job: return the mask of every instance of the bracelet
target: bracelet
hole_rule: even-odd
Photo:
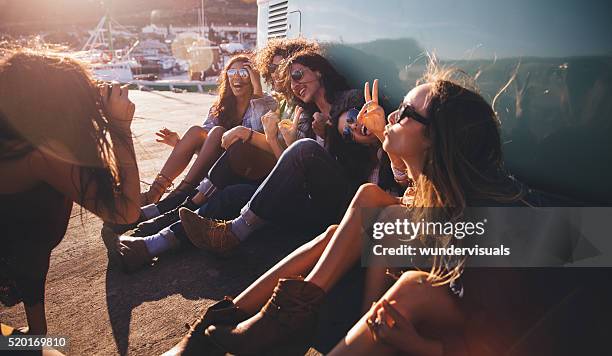
[[[248,138],[244,141],[245,143],[249,142],[252,138],[253,136],[253,132],[254,132],[252,128],[250,128],[250,132]]]

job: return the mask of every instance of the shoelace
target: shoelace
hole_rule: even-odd
[[[226,239],[225,237],[227,236],[228,232],[227,230],[230,229],[230,224],[223,220],[217,220],[213,219],[212,222],[211,227],[212,231],[211,232],[210,237],[212,241],[221,241],[222,246]]]

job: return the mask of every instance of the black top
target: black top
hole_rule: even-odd
[[[0,194],[0,230],[2,234],[0,238],[0,302],[9,307],[22,301],[29,306],[44,301],[44,286],[49,265],[49,260],[52,249],[60,243],[66,231],[72,208],[72,201],[48,185],[43,183],[27,191],[11,194]]]

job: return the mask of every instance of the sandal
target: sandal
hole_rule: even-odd
[[[156,203],[159,201],[162,196],[172,184],[172,180],[160,173],[156,177],[154,181],[151,185],[147,191],[140,194],[140,205],[143,206]]]

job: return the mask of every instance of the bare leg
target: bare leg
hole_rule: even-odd
[[[208,132],[208,136],[202,145],[195,161],[189,170],[184,180],[193,184],[198,184],[203,179],[204,179],[213,165],[220,156],[222,152],[221,143],[221,139],[224,132],[226,131],[223,127],[215,126]]]
[[[193,126],[186,132],[181,140],[177,144],[166,161],[160,173],[162,175],[168,178],[172,181],[187,167],[193,156],[205,142],[207,137],[207,133],[201,126]]]
[[[398,204],[398,199],[390,195],[374,184],[364,184],[358,191],[353,199],[338,228],[315,266],[305,280],[313,283],[328,292],[334,284],[347,272],[360,257],[362,245],[361,237],[362,231],[362,213],[361,208],[366,208],[381,207]]]
[[[234,300],[234,303],[241,309],[252,315],[260,310],[270,297],[279,279],[293,276],[302,275],[309,271],[315,264],[321,255],[337,228],[337,225],[332,225],[322,234],[297,249],[278,263],[253,283]]]
[[[397,355],[397,349],[383,343],[377,343],[372,336],[371,332],[367,326],[366,321],[369,315],[365,314],[349,331],[344,340],[340,341],[328,355],[328,356],[349,355]]]
[[[364,296],[362,307],[362,313],[366,313],[371,307],[373,302],[375,302],[381,298],[385,291],[389,289],[391,283],[390,283],[386,274],[387,267],[368,267],[366,274]]]
[[[400,279],[386,292],[382,299],[389,301],[393,306],[409,324],[429,331],[436,330],[436,340],[444,339],[444,334],[451,334],[452,330],[462,325],[464,317],[457,304],[457,300],[449,292],[447,285],[434,287],[427,279],[428,273],[412,271],[404,273]],[[335,347],[329,355],[364,355],[388,353],[398,351],[381,342],[376,342],[366,323],[368,315],[364,315],[347,334],[345,338]],[[407,340],[413,354],[427,354],[426,350],[430,350],[441,347],[439,342],[421,336],[421,330],[416,330],[416,335],[406,332]]]
[[[33,335],[45,335],[47,332],[47,327],[44,302],[29,306],[24,304],[29,329],[28,334]]]

